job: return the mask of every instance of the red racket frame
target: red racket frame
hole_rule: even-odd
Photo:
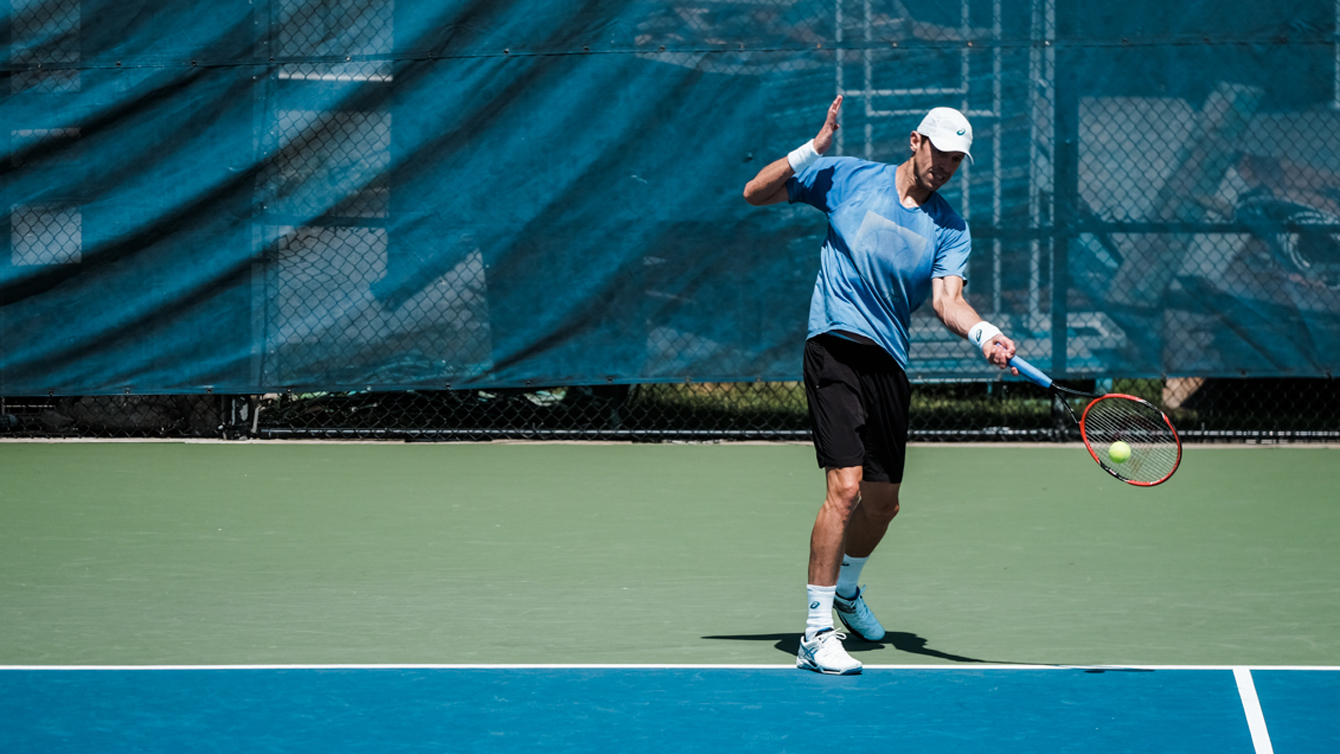
[[[1087,451],[1103,470],[1121,481],[1135,486],[1150,487],[1161,484],[1169,479],[1176,471],[1180,464],[1182,456],[1182,445],[1180,437],[1167,415],[1152,404],[1145,400],[1136,396],[1114,393],[1097,397],[1090,401],[1086,406],[1079,420],[1080,432]],[[1123,477],[1103,463],[1093,448],[1088,437],[1085,422],[1090,408],[1098,402],[1108,398],[1119,398],[1131,400],[1150,406],[1157,412],[1172,435],[1176,446],[1177,456],[1172,468],[1167,474],[1155,481],[1142,481],[1127,479]]]

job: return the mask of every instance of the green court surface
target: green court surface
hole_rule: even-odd
[[[660,663],[789,664],[802,623],[808,535],[824,486],[809,446],[798,444],[723,445],[162,443],[0,443],[0,665],[349,664],[392,663]],[[1188,447],[1179,473],[1161,488],[1131,488],[1103,474],[1081,447],[923,446],[912,447],[899,517],[865,572],[869,602],[891,633],[879,644],[849,641],[849,650],[866,664],[1031,663],[1069,665],[1340,666],[1340,451],[1323,447]]]

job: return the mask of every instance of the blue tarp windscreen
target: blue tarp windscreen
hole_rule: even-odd
[[[0,254],[0,395],[228,392],[795,379],[825,219],[810,207],[748,207],[740,192],[756,171],[815,134],[834,95],[846,95],[837,153],[897,163],[921,114],[936,104],[962,108],[976,125],[975,160],[945,192],[975,233],[969,299],[1037,362],[1071,375],[1319,376],[1336,371],[1340,347],[1340,88],[1333,2],[1190,1],[1181,3],[744,1],[430,2],[423,0],[117,0],[13,0],[4,12],[2,192],[9,225]],[[992,370],[923,310],[913,319],[914,378],[987,378]]]

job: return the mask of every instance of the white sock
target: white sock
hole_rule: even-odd
[[[808,613],[805,635],[806,639],[812,639],[820,630],[833,628],[832,607],[835,591],[835,586],[825,586],[807,585]]]
[[[858,558],[844,555],[836,587],[836,593],[845,599],[849,599],[855,596],[859,589],[859,577],[868,557]]]

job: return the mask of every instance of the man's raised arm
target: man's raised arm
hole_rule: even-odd
[[[744,199],[753,206],[762,206],[782,202],[788,198],[786,187],[787,180],[830,149],[834,134],[839,127],[838,116],[843,98],[840,94],[829,107],[825,123],[814,139],[788,155],[767,165],[744,188]]]

